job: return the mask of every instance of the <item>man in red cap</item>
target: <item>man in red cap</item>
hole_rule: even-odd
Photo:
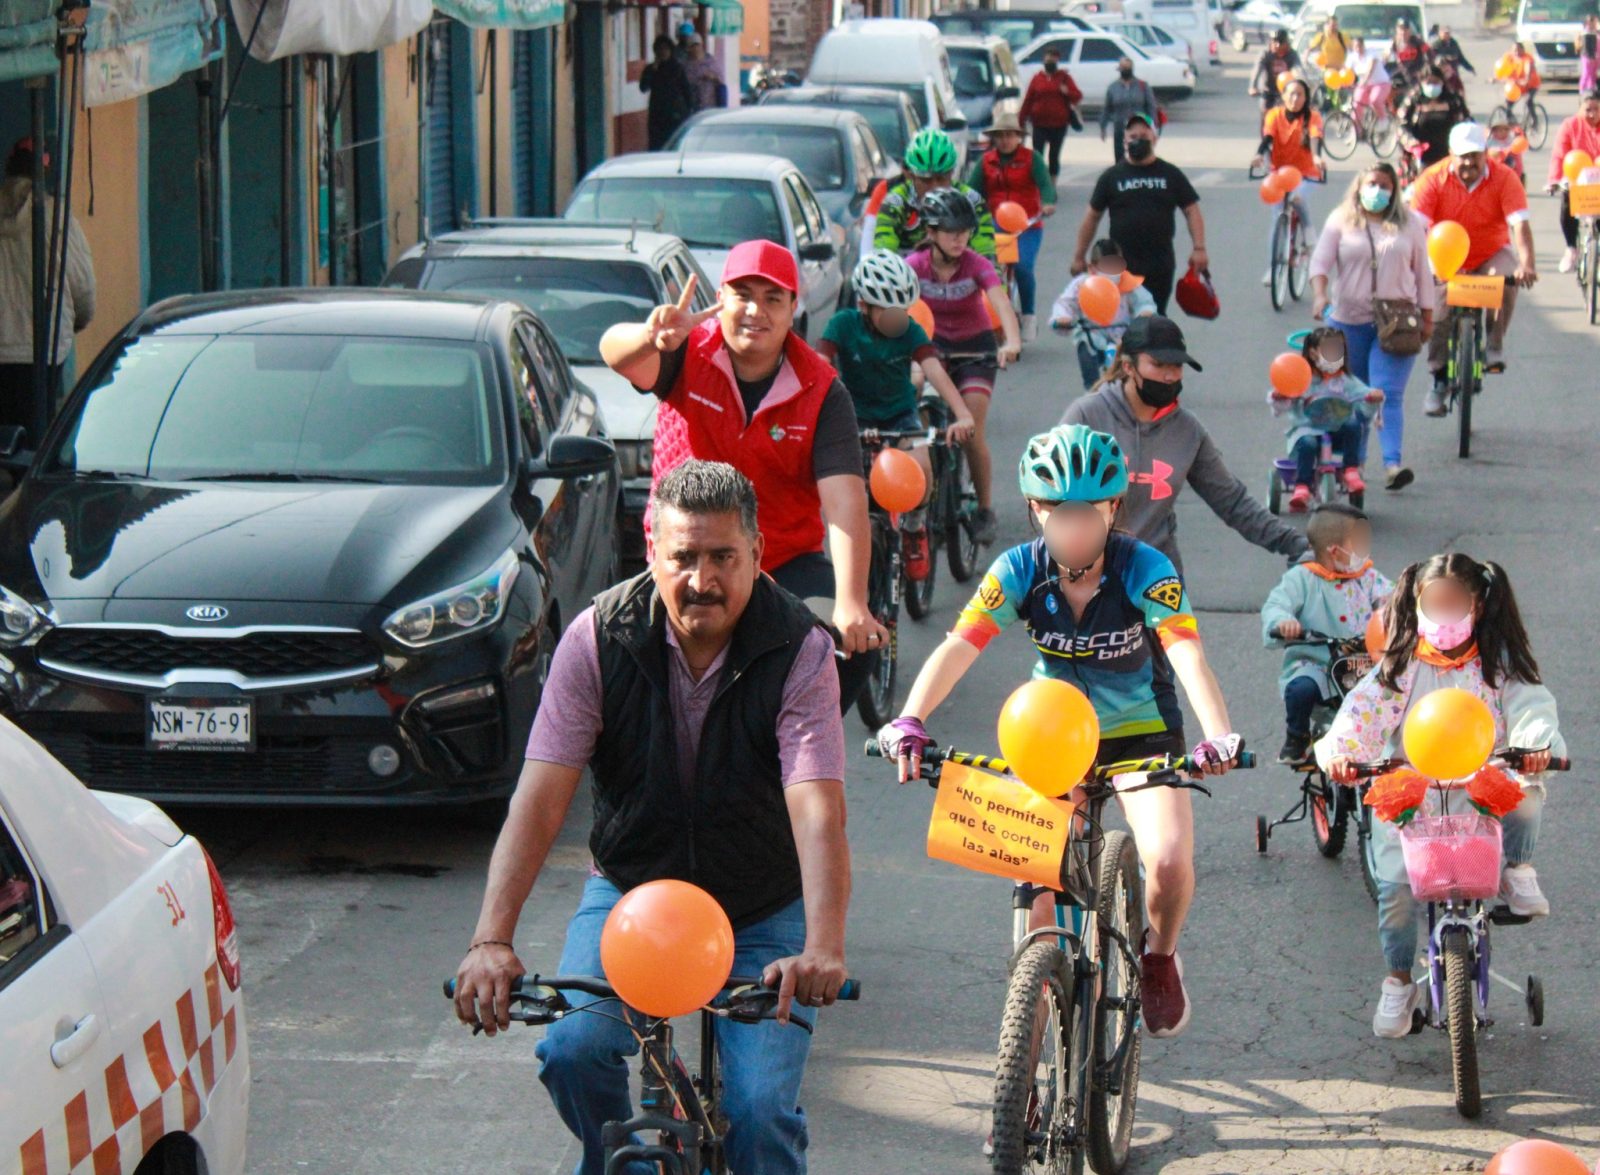
[[[799,276],[795,257],[786,247],[763,239],[741,243],[730,252],[723,271],[719,305],[692,313],[693,279],[677,302],[656,307],[644,323],[613,325],[602,338],[599,349],[607,364],[640,390],[654,393],[661,401],[655,428],[652,466],[654,483],[689,457],[732,464],[754,483],[765,547],[761,568],[797,597],[832,599],[832,621],[851,660],[841,671],[841,706],[848,708],[877,659],[874,655],[886,642],[888,633],[872,616],[867,605],[870,536],[862,456],[853,404],[836,371],[792,329],[798,301]]]

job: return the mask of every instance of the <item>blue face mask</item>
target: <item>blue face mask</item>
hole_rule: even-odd
[[[1385,211],[1389,206],[1393,195],[1388,189],[1376,184],[1363,184],[1360,190],[1359,198],[1361,205],[1366,211],[1377,213]]]

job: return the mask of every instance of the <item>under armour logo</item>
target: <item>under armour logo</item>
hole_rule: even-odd
[[[1156,502],[1173,496],[1174,491],[1168,479],[1174,470],[1172,466],[1159,460],[1152,460],[1152,473],[1134,473],[1131,478],[1134,484],[1147,485],[1151,486],[1151,499]]]

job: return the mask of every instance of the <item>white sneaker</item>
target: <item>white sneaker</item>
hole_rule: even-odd
[[[1264,274],[1261,280],[1261,285],[1270,287],[1272,283],[1272,270],[1269,268]]]
[[[1027,343],[1035,341],[1037,334],[1036,314],[1023,314],[1020,320],[1020,331],[1022,342]]]
[[[1558,271],[1563,274],[1571,273],[1577,264],[1577,248],[1568,246],[1564,251],[1558,265]]]
[[[1533,866],[1525,864],[1505,868],[1502,873],[1499,896],[1513,914],[1525,917],[1542,917],[1548,915],[1550,910],[1549,902],[1540,889],[1536,871]]]
[[[1415,1011],[1421,1006],[1424,996],[1423,987],[1418,983],[1403,983],[1391,977],[1384,978],[1377,1010],[1373,1018],[1373,1032],[1379,1038],[1398,1039],[1410,1035]]]
[[[1431,417],[1443,417],[1448,413],[1441,386],[1436,383],[1426,393],[1424,403],[1424,414]]]

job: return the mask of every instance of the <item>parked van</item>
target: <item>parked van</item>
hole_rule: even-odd
[[[1330,14],[1337,16],[1341,30],[1348,36],[1362,36],[1370,50],[1392,39],[1397,21],[1404,18],[1419,36],[1425,36],[1430,26],[1424,4],[1419,0],[1400,0],[1396,2],[1365,3],[1329,2],[1325,0],[1310,0],[1300,11],[1296,22],[1298,30],[1320,28]]]
[[[806,80],[810,84],[827,86],[853,84],[901,90],[912,96],[925,125],[944,128],[954,139],[964,168],[969,128],[958,102],[951,67],[938,29],[930,21],[878,18],[847,20],[824,36],[814,52]]]
[[[1516,39],[1525,44],[1536,59],[1538,70],[1543,80],[1576,83],[1580,76],[1580,45],[1584,32],[1583,23],[1586,17],[1597,14],[1597,0],[1522,0],[1517,11]]]
[[[1208,65],[1218,58],[1218,47],[1212,24],[1208,0],[1122,0],[1123,19],[1151,24],[1185,41],[1191,51],[1190,61],[1198,68],[1201,63]],[[1155,46],[1143,46],[1154,52],[1167,51]]]

